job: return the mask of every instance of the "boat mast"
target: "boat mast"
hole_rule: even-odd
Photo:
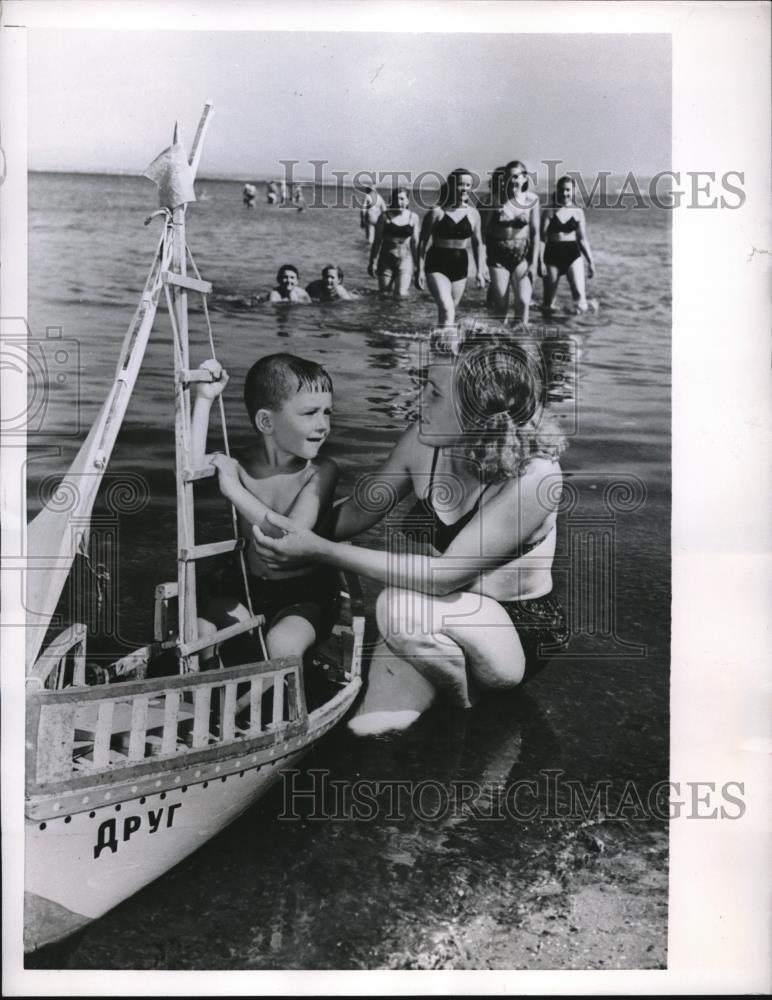
[[[195,539],[193,483],[189,476],[191,442],[190,438],[191,416],[189,370],[188,301],[187,287],[195,287],[196,282],[187,279],[187,250],[185,220],[186,206],[182,204],[173,208],[171,225],[172,235],[172,274],[176,280],[169,283],[176,329],[174,333],[175,419],[175,438],[177,502],[178,594],[179,637],[182,644],[194,644],[198,638],[196,580],[195,561],[186,556],[194,551]],[[188,160],[194,178],[201,157],[202,143],[212,108],[211,103],[206,103]],[[192,672],[198,670],[198,651],[181,657],[180,672]],[[174,143],[178,142],[178,130],[175,124]]]

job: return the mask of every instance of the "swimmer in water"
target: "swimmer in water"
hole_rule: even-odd
[[[253,210],[256,207],[257,189],[252,183],[245,183],[243,190],[243,202],[246,207]]]
[[[278,270],[276,279],[277,287],[270,292],[268,299],[271,303],[291,302],[301,304],[311,303],[311,299],[305,290],[299,286],[299,271],[293,264],[284,264]]]
[[[539,256],[539,198],[530,188],[530,181],[525,166],[516,160],[507,164],[500,182],[498,203],[493,205],[487,220],[485,237],[488,265],[490,269],[491,281],[488,306],[496,318],[505,320],[509,305],[510,288],[514,291],[515,305],[515,322],[528,323],[534,276],[538,272]]]
[[[377,273],[380,294],[392,293],[397,298],[407,298],[417,262],[419,234],[419,220],[417,214],[409,209],[409,194],[406,188],[401,187],[393,189],[389,208],[379,217],[370,254],[368,273],[371,277]]]
[[[438,307],[438,322],[441,327],[454,327],[456,310],[465,290],[468,271],[468,250],[471,245],[475,259],[478,286],[484,287],[489,277],[481,235],[480,215],[470,202],[473,181],[470,171],[459,168],[450,173],[440,189],[439,203],[428,211],[422,224],[419,242],[416,284],[419,289],[428,288]]]
[[[307,286],[306,291],[312,300],[323,302],[339,300],[350,301],[357,297],[343,286],[343,271],[338,265],[328,264],[322,269],[322,277],[312,282]]]
[[[566,275],[577,312],[587,312],[593,304],[587,302],[585,287],[585,259],[587,263],[587,277],[591,279],[594,275],[594,265],[587,236],[584,210],[575,204],[575,185],[572,178],[563,175],[556,183],[552,207],[546,210],[542,219],[541,233],[544,244],[541,263],[544,289],[543,312],[548,313],[553,311],[560,277]]]

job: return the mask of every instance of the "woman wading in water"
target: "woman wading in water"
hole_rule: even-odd
[[[428,211],[422,223],[418,252],[417,288],[423,289],[427,286],[438,307],[438,322],[441,327],[452,327],[455,323],[456,310],[466,287],[470,245],[474,253],[478,285],[483,288],[489,278],[482,244],[480,215],[470,201],[473,182],[472,175],[466,169],[458,168],[450,173],[441,188],[439,204]]]
[[[503,197],[499,205],[489,214],[485,237],[487,258],[491,282],[488,302],[490,310],[496,318],[504,320],[507,314],[511,287],[515,297],[515,322],[528,323],[534,277],[537,272],[539,260],[539,198],[530,189],[530,180],[523,164],[518,160],[509,162],[504,169]]]

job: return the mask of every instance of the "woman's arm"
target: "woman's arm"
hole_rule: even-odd
[[[477,273],[477,284],[483,288],[489,279],[484,244],[482,240],[480,215],[476,208],[471,208],[468,210],[472,228],[472,243],[473,251]]]
[[[432,231],[436,220],[442,211],[435,206],[427,212],[423,219],[420,232],[418,247],[417,261],[416,284],[422,290],[425,286],[425,275],[424,270],[425,258],[432,239]]]
[[[419,259],[418,252],[420,233],[419,219],[417,213],[411,213],[411,225],[412,227],[410,239],[410,246],[414,269],[418,269],[418,261]]]
[[[374,269],[380,250],[383,239],[383,233],[386,222],[385,214],[381,214],[378,219],[376,224],[373,243],[370,252],[370,256],[367,271],[368,275],[374,277]]]
[[[586,225],[584,211],[581,209],[578,210],[578,223],[577,240],[580,250],[587,260],[588,272],[588,277],[593,279],[594,273],[594,266],[590,247],[586,231]]]
[[[441,556],[427,556],[379,551],[327,540],[307,531],[298,531],[273,514],[268,520],[288,532],[280,539],[269,538],[257,526],[254,530],[256,548],[263,558],[270,562],[277,553],[286,558],[314,560],[330,564],[391,586],[437,595],[452,593],[479,579],[480,575],[509,562],[519,546],[533,535],[552,511],[546,509],[537,489],[547,470],[557,476],[552,463],[536,459],[532,469],[518,480],[508,482],[478,513]]]
[[[540,205],[538,195],[534,194],[535,201],[530,214],[531,262],[531,268],[534,273],[538,273],[541,254],[541,245],[540,234],[541,230],[540,221]]]
[[[348,497],[338,508],[334,535],[337,540],[345,540],[358,534],[377,523],[393,509],[395,505],[411,491],[412,483],[409,467],[410,457],[418,446],[417,429],[414,425],[404,433],[386,460],[377,472],[359,477],[353,495]]]

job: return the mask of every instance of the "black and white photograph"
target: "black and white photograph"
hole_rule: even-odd
[[[5,4],[0,35],[3,558],[2,601],[4,960],[5,995],[434,993],[761,992],[769,989],[770,673],[769,109],[769,4],[695,3],[197,3]]]

